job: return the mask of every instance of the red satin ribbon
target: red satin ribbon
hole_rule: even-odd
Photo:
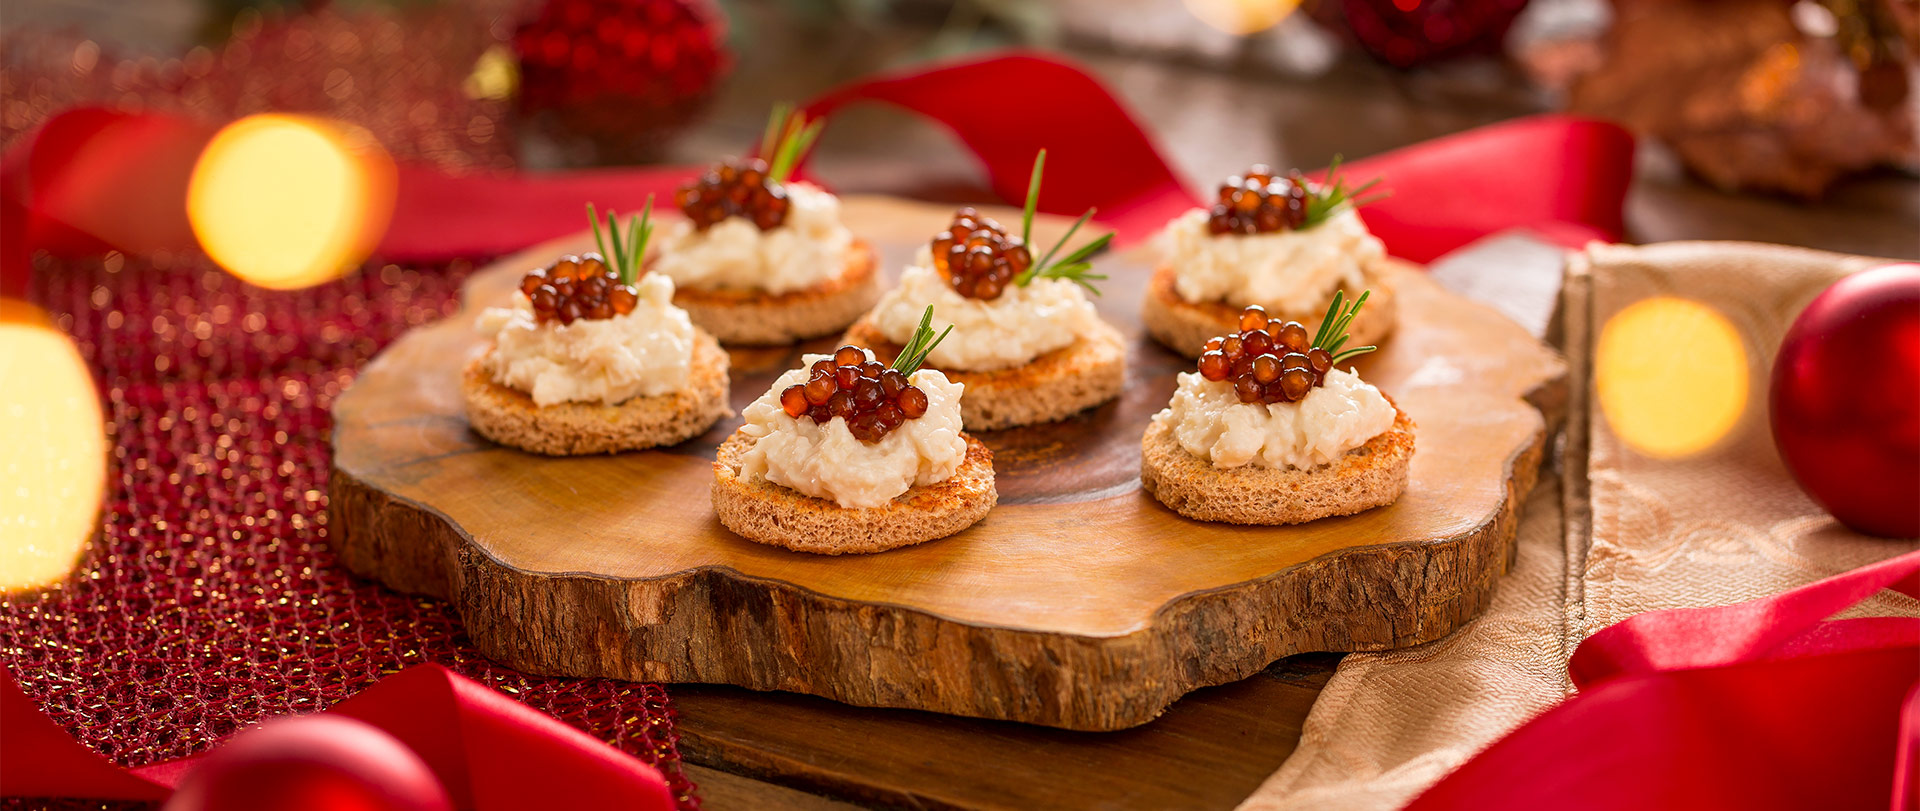
[[[992,188],[1005,200],[1022,200],[1034,153],[1049,148],[1049,180],[1042,210],[1070,216],[1094,206],[1101,222],[1119,231],[1123,242],[1148,236],[1168,219],[1200,201],[1179,179],[1133,116],[1087,72],[1050,56],[1014,53],[865,79],[830,92],[806,106],[820,116],[868,100],[913,110],[948,128],[979,158]],[[1614,125],[1550,114],[1494,125],[1351,163],[1347,172],[1357,178],[1380,177],[1393,196],[1363,209],[1363,216],[1393,254],[1422,263],[1496,231],[1524,226],[1570,246],[1592,239],[1616,241],[1622,237],[1622,204],[1631,169],[1632,138]],[[0,226],[15,248],[0,256],[0,272],[12,278],[24,272],[27,247],[98,249],[101,241],[129,251],[193,245],[178,191],[209,130],[200,124],[154,115],[82,109],[58,116],[10,151],[0,170]],[[377,254],[392,261],[427,261],[500,255],[583,230],[583,202],[621,211],[639,210],[649,194],[667,198],[697,167],[654,167],[543,174],[449,175],[420,167],[401,168],[393,220]],[[977,115],[977,87],[1020,87],[1023,92],[1002,97],[991,117]],[[144,224],[129,233],[124,222]]]
[[[1046,193],[1040,207],[1048,213],[1076,216],[1089,208],[1099,208],[1097,219],[1126,235],[1143,236],[1200,201],[1183,185],[1144,129],[1109,91],[1082,69],[1052,56],[1014,51],[1001,56],[912,69],[855,82],[823,95],[804,107],[811,116],[826,116],[855,102],[883,102],[914,112],[950,130],[979,160],[996,195],[1016,204],[1024,200],[1036,152],[1048,149]],[[994,96],[990,111],[983,109],[981,88],[1017,90]]]
[[[552,718],[435,664],[409,667],[326,711],[364,721],[394,736],[424,760],[460,808],[483,809],[570,808],[672,809],[675,803],[664,779],[656,769]],[[146,801],[163,801],[192,769],[201,755],[124,770],[82,746],[44,714],[18,687],[5,669],[0,667],[0,717],[5,717],[5,735],[0,737],[0,794],[19,797],[52,797]]]
[[[404,167],[398,173],[398,195],[391,223],[375,254],[390,261],[431,263],[457,258],[498,256],[586,230],[585,203],[592,202],[602,211],[637,214],[652,194],[658,209],[671,211],[673,191],[700,169],[676,166],[613,169],[537,174],[522,173],[452,176],[426,168]]]
[[[1416,811],[1525,809],[1718,808],[1755,810],[1820,808],[1916,809],[1915,775],[1920,766],[1920,618],[1825,619],[1887,587],[1920,598],[1920,552],[1914,552],[1766,598],[1729,606],[1645,612],[1599,632],[1580,645],[1568,667],[1580,693],[1503,738],[1416,799],[1408,808]]]
[[[207,124],[169,115],[128,113],[100,108],[81,108],[57,114],[11,145],[0,159],[0,295],[23,297],[33,251],[37,249],[64,256],[95,254],[116,248],[143,252],[197,249],[185,212],[186,186],[193,164],[215,129]]]
[[[1483,127],[1351,162],[1341,175],[1361,180],[1377,176],[1391,196],[1359,210],[1363,220],[1393,255],[1424,264],[1487,235],[1520,227],[1567,247],[1580,247],[1591,241],[1618,242],[1624,238],[1624,201],[1632,173],[1633,137],[1611,123],[1563,115],[1540,115]]]
[[[1119,232],[1123,244],[1143,238],[1201,200],[1184,186],[1143,128],[1116,98],[1084,70],[1054,57],[1019,52],[868,78],[829,92],[804,106],[809,113],[821,117],[858,102],[880,102],[907,109],[949,129],[979,159],[991,187],[1005,202],[1023,200],[1033,159],[1041,148],[1049,149],[1047,191],[1040,210],[1069,217],[1096,207],[1096,219]],[[1394,255],[1425,263],[1488,234],[1523,227],[1570,246],[1623,238],[1623,203],[1632,168],[1632,137],[1615,125],[1567,116],[1544,115],[1494,125],[1352,162],[1345,172],[1355,178],[1380,177],[1393,196],[1363,209],[1362,216]],[[649,193],[666,197],[698,167],[611,170],[543,176],[453,177],[425,172],[404,174],[394,223],[380,252],[391,259],[418,260],[497,254],[580,231],[582,201],[620,210],[638,210]],[[978,114],[979,87],[1019,87],[1023,92],[998,98],[992,117]]]
[[[1092,206],[1101,210],[1095,218],[1120,232],[1123,243],[1152,234],[1170,218],[1203,201],[1184,186],[1147,134],[1114,96],[1082,69],[1052,56],[1019,52],[864,80],[825,94],[806,107],[812,114],[825,115],[857,101],[878,101],[910,110],[950,129],[981,161],[995,193],[1006,201],[1023,201],[1034,154],[1047,147],[1047,192],[1040,207],[1050,213],[1074,216]],[[1362,210],[1362,217],[1393,255],[1425,263],[1489,234],[1513,228],[1530,228],[1565,245],[1578,246],[1590,240],[1619,241],[1623,236],[1623,202],[1632,171],[1633,138],[1616,125],[1564,115],[1543,115],[1480,128],[1349,163],[1343,174],[1361,180],[1378,176],[1393,195]],[[981,115],[981,87],[1019,88],[995,99],[991,115]],[[1249,164],[1266,158],[1250,154]]]

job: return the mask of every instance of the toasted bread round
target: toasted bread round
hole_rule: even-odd
[[[774,295],[755,290],[677,288],[673,303],[687,311],[692,321],[727,345],[779,345],[835,333],[856,320],[876,303],[881,293],[875,253],[867,241],[856,239],[850,248],[844,273],[807,288]]]
[[[697,329],[688,386],[670,394],[635,397],[615,405],[595,403],[561,403],[540,407],[524,392],[493,382],[477,357],[466,367],[462,383],[470,427],[494,442],[532,452],[557,456],[611,453],[675,444],[699,435],[729,413],[729,357],[710,334]]]
[[[724,526],[748,539],[794,551],[830,555],[875,553],[952,535],[983,519],[997,502],[991,452],[984,444],[963,434],[967,444],[965,460],[950,478],[935,484],[910,489],[882,507],[848,508],[764,480],[746,481],[739,474],[739,459],[756,440],[738,431],[718,448],[711,491],[714,510]]]
[[[1414,423],[1396,406],[1396,419],[1392,427],[1331,463],[1308,470],[1263,468],[1251,465],[1222,469],[1184,449],[1175,439],[1172,429],[1159,422],[1151,423],[1142,440],[1142,486],[1168,507],[1187,517],[1204,521],[1257,525],[1297,524],[1326,517],[1353,514],[1393,502],[1405,491],[1414,445]]]
[[[1159,342],[1178,353],[1197,358],[1209,339],[1238,331],[1239,318],[1244,308],[1221,302],[1194,303],[1181,298],[1174,286],[1175,274],[1171,267],[1161,266],[1149,280],[1141,315],[1145,329]],[[1391,284],[1370,266],[1365,273],[1365,282],[1371,292],[1367,302],[1349,327],[1349,346],[1364,346],[1378,343],[1389,335],[1395,323],[1396,298]],[[1269,311],[1270,316],[1301,322],[1312,333],[1318,329],[1325,312],[1324,303],[1319,311],[1308,313]],[[1346,290],[1349,302],[1361,291]]]
[[[1125,341],[1119,332],[1102,320],[1094,332],[1065,347],[1046,353],[1023,365],[1001,370],[978,372],[940,369],[949,380],[966,385],[961,403],[963,423],[967,429],[985,431],[1059,420],[1117,397],[1124,385]],[[868,319],[856,322],[842,338],[845,343],[870,348],[883,363],[891,363],[903,347],[889,341]]]

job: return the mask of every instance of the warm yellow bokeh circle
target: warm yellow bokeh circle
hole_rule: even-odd
[[[1602,411],[1616,436],[1643,454],[1666,458],[1690,456],[1712,447],[1734,429],[1745,412],[1749,397],[1749,361],[1739,332],[1722,314],[1700,303],[1672,297],[1657,297],[1639,301],[1619,311],[1604,324],[1595,351],[1595,382]]]
[[[1195,17],[1210,26],[1227,33],[1237,35],[1248,35],[1269,29],[1284,19],[1298,7],[1300,0],[1185,0],[1185,6]]]
[[[7,429],[0,432],[0,590],[53,584],[66,577],[96,530],[105,483],[107,453],[102,408],[91,376],[75,345],[29,303],[0,298],[0,417]]]
[[[290,290],[335,279],[362,262],[385,230],[392,208],[392,166],[383,148],[364,130],[322,119],[291,115],[266,114],[247,117],[222,129],[208,144],[194,167],[188,190],[187,210],[196,238],[210,257],[238,277],[262,287]]]

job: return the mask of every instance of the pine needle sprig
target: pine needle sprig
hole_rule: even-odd
[[[1055,278],[1069,280],[1096,295],[1102,292],[1092,282],[1105,280],[1108,276],[1088,272],[1093,268],[1089,258],[1105,249],[1112,240],[1113,233],[1105,234],[1061,258],[1056,264],[1053,260],[1060,250],[1095,213],[1097,209],[1089,208],[1039,260],[1015,278],[1015,285],[1025,287],[1038,278]],[[1030,246],[1032,222],[1036,213],[1047,150],[1041,149],[1037,155],[1033,167],[1023,212],[1022,243]]]
[[[646,248],[653,232],[651,219],[654,197],[650,193],[642,214],[637,217],[630,217],[625,224],[626,237],[622,238],[622,228],[617,213],[610,210],[605,217],[606,235],[602,233],[601,220],[591,202],[586,206],[596,245],[605,261],[612,267],[622,284],[631,285],[635,283],[643,268]]]
[[[1368,195],[1380,182],[1379,178],[1372,179],[1357,187],[1349,188],[1345,178],[1340,175],[1341,158],[1336,156],[1329,167],[1324,181],[1315,187],[1309,186],[1301,229],[1310,228],[1329,220],[1342,206],[1361,207],[1385,198],[1390,195],[1384,190]]]
[[[1375,345],[1342,350],[1350,337],[1346,331],[1368,299],[1371,291],[1364,291],[1349,305],[1345,302],[1344,291],[1337,291],[1323,319],[1312,344],[1313,347],[1325,349],[1331,356],[1335,365],[1357,356],[1378,350]]]
[[[930,352],[941,343],[954,328],[951,324],[936,337],[931,327],[933,309],[931,305],[925,309],[921,320],[914,333],[890,366],[905,375],[911,375],[921,368]]]
[[[773,107],[757,153],[768,165],[768,177],[775,182],[784,183],[798,164],[805,156],[824,127],[822,120],[808,120],[804,113],[795,110],[792,105],[784,102]]]

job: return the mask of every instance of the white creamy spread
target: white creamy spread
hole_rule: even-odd
[[[656,238],[657,253],[648,270],[670,276],[679,286],[700,289],[744,289],[778,294],[808,288],[843,274],[854,237],[841,220],[839,198],[809,183],[789,183],[784,185],[791,205],[784,223],[764,232],[746,217],[729,217],[703,231],[696,230],[690,221],[679,219],[667,224]]]
[[[1354,293],[1365,287],[1361,269],[1385,254],[1382,243],[1372,235],[1350,206],[1313,228],[1249,235],[1208,233],[1208,211],[1196,208],[1171,221],[1156,240],[1164,264],[1174,269],[1176,293],[1191,303],[1222,301],[1240,307],[1256,304],[1285,313],[1318,313],[1325,308],[1336,288]]]
[[[941,372],[922,368],[909,381],[927,395],[928,409],[920,418],[909,419],[875,443],[867,444],[855,438],[842,417],[821,425],[805,415],[797,419],[788,415],[780,404],[780,395],[787,387],[805,382],[812,364],[830,355],[807,355],[801,368],[784,373],[765,394],[745,409],[743,432],[757,440],[741,457],[739,475],[746,480],[765,480],[811,496],[830,500],[845,508],[879,507],[913,487],[946,481],[962,465],[966,454],[959,403],[965,385],[948,381]]]
[[[902,345],[913,335],[927,306],[934,309],[933,328],[937,334],[951,324],[955,329],[930,354],[927,363],[938,368],[969,371],[987,371],[1020,366],[1043,354],[1069,345],[1096,327],[1098,315],[1077,284],[1063,279],[1035,279],[1025,287],[1009,284],[998,297],[985,301],[956,294],[932,265],[931,250],[923,246],[912,265],[903,272],[898,286],[882,296],[871,315],[873,325],[891,342]]]
[[[568,325],[536,322],[529,297],[516,290],[510,308],[489,308],[479,317],[476,329],[494,339],[494,348],[482,362],[492,381],[526,393],[541,407],[564,402],[620,403],[632,397],[666,394],[684,387],[689,376],[695,331],[686,313],[671,303],[674,292],[672,280],[656,274],[645,274],[636,285],[638,300],[632,312],[606,319],[579,319]]]
[[[1197,373],[1180,373],[1178,388],[1168,407],[1154,416],[1155,423],[1168,424],[1181,447],[1223,469],[1252,464],[1259,467],[1308,469],[1329,463],[1392,427],[1397,416],[1394,408],[1376,388],[1349,370],[1335,369],[1329,372],[1323,384],[1295,403],[1242,403],[1226,381],[1209,381]]]

